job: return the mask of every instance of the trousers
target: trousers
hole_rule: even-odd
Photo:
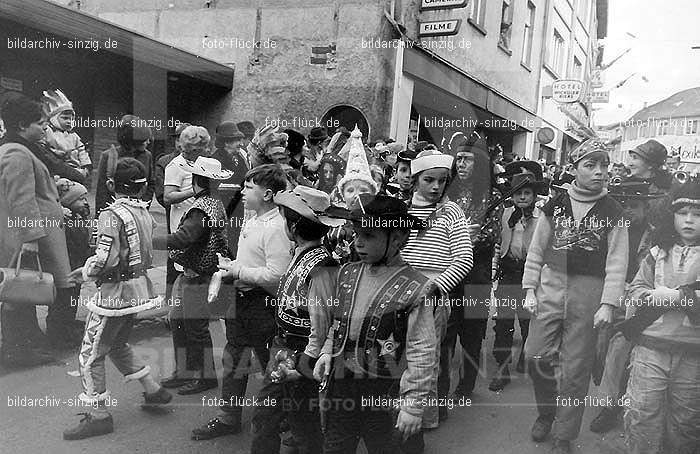
[[[105,400],[109,395],[106,388],[105,357],[109,356],[114,365],[124,376],[127,381],[142,378],[150,372],[150,368],[142,364],[135,356],[132,348],[127,342],[132,329],[134,320],[134,314],[115,317],[109,317],[89,312],[86,323],[83,341],[80,350],[79,361],[83,391],[79,397],[81,401],[88,403],[95,404]]]
[[[251,353],[255,353],[260,371],[265,372],[269,358],[268,342],[275,334],[275,324],[274,307],[268,304],[269,294],[260,287],[247,292],[238,291],[235,304],[230,307],[225,319],[227,343],[223,355],[224,374],[222,384],[222,398],[225,404],[220,407],[221,411],[220,416],[226,421],[240,421],[242,414],[242,407],[233,404],[233,397],[244,397],[247,389],[248,375],[254,370],[251,361]]]
[[[173,304],[170,314],[171,328],[176,361],[176,374],[182,377],[186,377],[195,373],[200,373],[203,379],[216,379],[216,372],[213,351],[213,345],[209,328],[209,314],[207,302],[208,285],[210,278],[205,276],[190,277],[180,274],[175,281],[173,289],[173,302],[179,302],[179,304]]]
[[[624,418],[626,439],[630,454],[660,453],[671,454],[698,454],[700,446],[700,353],[677,352],[673,353],[637,345],[632,352],[632,366],[625,400],[630,405],[625,410]]]
[[[535,293],[538,301],[536,318],[531,319],[529,333],[525,346],[525,356],[529,363],[528,370],[533,383],[539,415],[556,418],[552,433],[555,438],[563,440],[574,440],[579,433],[596,352],[596,332],[593,327],[593,317],[600,305],[603,283],[601,277],[581,275],[568,275],[545,265],[542,270],[540,284]],[[559,370],[556,376],[553,363],[558,360]]]

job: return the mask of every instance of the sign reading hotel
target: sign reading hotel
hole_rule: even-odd
[[[552,98],[555,102],[562,103],[571,103],[579,101],[583,92],[584,85],[582,81],[576,80],[557,80],[552,85]]]
[[[467,6],[469,0],[421,0],[420,10],[448,9],[457,8],[462,8]]]
[[[595,103],[609,103],[609,99],[610,91],[604,91],[594,90],[590,92],[589,98],[590,102]]]
[[[455,19],[453,20],[419,22],[419,37],[448,36],[457,34],[461,25],[461,19]]]

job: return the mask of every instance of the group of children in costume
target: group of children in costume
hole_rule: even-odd
[[[491,303],[496,305],[494,356],[499,368],[488,388],[499,392],[510,382],[514,326],[517,317],[524,344],[515,369],[531,376],[539,415],[532,429],[532,440],[543,441],[552,431],[555,452],[567,453],[579,433],[584,407],[561,405],[562,399],[585,399],[593,371],[599,329],[628,318],[609,349],[627,335],[635,341],[618,351],[632,351],[625,426],[632,452],[656,452],[665,442],[673,452],[692,453],[698,441],[698,383],[700,334],[697,305],[680,305],[695,298],[700,234],[700,192],[694,179],[672,190],[667,207],[674,225],[658,226],[655,238],[642,216],[634,222],[620,204],[652,196],[638,184],[607,188],[608,147],[597,140],[586,141],[569,155],[574,181],[540,208],[536,203],[545,189],[540,164],[521,160],[505,168],[514,192],[505,211],[493,182],[484,140],[476,136],[451,138],[448,155],[433,149],[398,153],[395,196],[380,194],[357,130],[348,139],[346,172],[333,193],[293,184],[278,164],[262,164],[246,172],[242,200],[248,212],[237,245],[229,244],[223,229],[228,217],[216,188],[232,175],[216,159],[201,156],[175,164],[192,176],[193,201],[166,238],[152,238],[153,222],[144,203],[138,200],[146,185],[146,171],[136,159],[119,157],[110,188],[117,198],[100,213],[97,250],[84,264],[84,279],[96,279],[101,289],[91,304],[80,356],[84,402],[94,405],[77,427],[63,433],[68,440],[112,432],[113,423],[103,404],[108,395],[104,374],[104,358],[109,355],[124,377],[142,382],[146,406],[166,404],[173,398],[136,359],[126,341],[135,313],[151,306],[155,295],[146,271],[151,265],[152,244],[167,248],[184,271],[174,286],[183,302],[180,327],[200,342],[186,345],[186,361],[164,385],[189,383],[197,391],[217,387],[209,323],[208,289],[216,272],[223,281],[217,302],[227,304],[222,406],[217,416],[191,434],[197,441],[240,432],[243,407],[233,404],[246,390],[251,350],[267,372],[260,396],[277,396],[278,407],[256,407],[253,416],[253,453],[279,452],[278,428],[286,419],[300,452],[353,453],[362,437],[369,452],[422,452],[422,430],[436,428],[447,416],[446,408],[426,403],[448,395],[450,366],[458,334],[464,351],[464,375],[456,390],[467,397],[473,391]],[[652,322],[640,329],[629,329],[631,313],[621,316],[627,300]],[[605,366],[611,383],[620,383],[623,373],[612,363]],[[639,273],[629,273],[628,262],[639,263]],[[497,255],[497,275],[492,275],[492,256]],[[464,305],[469,296],[476,300],[475,308]],[[319,405],[319,386],[328,405]],[[493,277],[499,280],[491,300]],[[665,300],[664,312],[653,304]]]

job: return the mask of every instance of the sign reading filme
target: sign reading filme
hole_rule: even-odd
[[[462,8],[467,6],[469,0],[421,0],[421,4],[420,9],[423,10],[446,9],[458,8]]]
[[[453,20],[431,21],[419,23],[419,37],[444,36],[454,35],[458,33],[461,23],[461,19],[455,19]]]
[[[582,81],[578,80],[557,80],[552,85],[552,98],[555,102],[562,103],[572,103],[580,100],[583,92],[584,85]]]

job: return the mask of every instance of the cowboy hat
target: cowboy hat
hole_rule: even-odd
[[[228,180],[233,174],[233,172],[227,169],[222,168],[220,161],[214,158],[199,156],[195,162],[187,161],[179,163],[179,166],[184,170],[193,174],[216,180]]]
[[[367,193],[363,193],[358,195],[358,202],[352,210],[338,215],[352,221],[356,228],[377,229],[399,229],[426,230],[426,225],[422,220],[408,213],[408,209],[405,203],[398,199],[387,195],[372,195]]]
[[[329,195],[322,191],[302,185],[298,185],[292,190],[279,191],[274,195],[273,200],[277,205],[286,207],[294,211],[303,217],[308,219],[315,223],[333,227],[344,225],[345,220],[340,218],[331,218],[325,214],[331,208]]]

